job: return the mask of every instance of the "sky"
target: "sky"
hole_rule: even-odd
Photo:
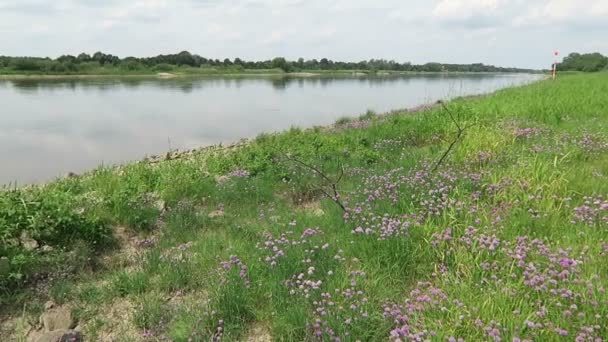
[[[356,61],[377,58],[420,64],[428,62],[455,63],[479,63],[530,68],[549,68],[554,59],[553,51],[558,50],[562,56],[571,52],[600,52],[608,56],[608,0],[209,0],[0,0],[0,55],[57,57],[64,54],[92,53],[100,51],[121,56],[150,56],[187,50],[208,58],[239,58],[249,60],[262,60],[280,56],[290,59],[326,58],[345,61]]]

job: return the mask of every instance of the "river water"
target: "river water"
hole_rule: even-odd
[[[230,142],[268,132],[283,130],[295,126],[304,128],[316,125],[327,125],[344,116],[358,116],[369,110],[380,112],[411,107],[458,96],[486,93],[502,88],[531,82],[538,79],[540,75],[512,74],[457,74],[451,75],[411,75],[389,76],[283,78],[180,78],[166,79],[144,78],[112,78],[41,80],[0,80],[0,184],[45,182],[68,172],[81,172],[103,164],[115,164],[140,159],[147,155],[158,154],[174,149],[188,149],[213,144]]]

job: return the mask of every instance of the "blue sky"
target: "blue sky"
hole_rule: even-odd
[[[219,58],[266,59],[281,55],[294,60],[299,57],[355,61],[372,58],[393,59],[400,62],[484,63],[505,66],[548,68],[553,59],[552,53],[556,48],[563,54],[574,51],[587,52],[598,51],[608,55],[608,0],[343,0],[45,0],[0,0],[0,55],[58,56],[64,54],[92,53],[99,50],[121,56],[146,56],[188,50],[206,57]]]

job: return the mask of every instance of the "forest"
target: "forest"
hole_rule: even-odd
[[[246,61],[239,58],[231,59],[227,58],[222,60],[203,57],[186,51],[180,53],[141,58],[133,57],[121,58],[115,55],[97,52],[92,55],[83,52],[77,56],[69,55],[64,55],[55,59],[34,57],[16,57],[0,56],[0,73],[27,73],[60,74],[94,73],[98,69],[109,69],[133,73],[140,71],[168,72],[173,70],[177,67],[182,67],[230,70],[265,70],[274,69],[286,72],[317,71],[335,71],[354,70],[371,72],[386,71],[409,72],[531,72],[535,70],[509,67],[498,67],[481,63],[465,64],[445,64],[432,62],[418,65],[407,62],[400,63],[392,60],[373,59],[357,62],[350,62],[334,61],[326,58],[307,60],[301,58],[291,61],[283,57],[277,57],[271,60],[257,61]]]
[[[576,53],[572,53],[565,57],[562,63],[558,65],[558,68],[565,71],[571,71],[594,72],[605,70],[608,70],[608,57],[604,56],[599,53],[592,53],[584,54]]]

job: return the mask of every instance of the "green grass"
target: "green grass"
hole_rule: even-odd
[[[131,304],[135,312],[122,322],[136,335],[146,334],[151,340],[165,336],[177,341],[208,340],[221,334],[226,341],[264,333],[278,340],[313,340],[317,331],[325,341],[337,336],[344,340],[383,340],[406,331],[422,338],[445,340],[451,337],[473,340],[512,339],[561,340],[560,332],[569,337],[608,337],[605,323],[608,318],[608,202],[608,74],[567,75],[562,78],[504,90],[483,98],[454,100],[446,105],[461,125],[471,125],[436,172],[429,171],[450,144],[457,128],[441,106],[410,115],[398,112],[383,117],[369,111],[357,121],[341,122],[335,127],[266,134],[235,150],[205,150],[187,159],[126,165],[119,170],[104,167],[77,178],[61,180],[39,188],[13,190],[0,193],[0,255],[9,260],[9,269],[0,281],[3,314],[34,316],[47,299],[76,308],[86,336],[95,337],[117,325],[103,314],[117,301]],[[321,170],[331,180],[345,172],[337,187],[349,215],[319,190],[332,191],[323,178],[290,157]],[[26,250],[19,242],[23,233],[54,250]],[[33,285],[49,284],[48,295],[35,291]],[[126,237],[108,234],[118,227],[126,227]],[[383,312],[405,315],[398,324]]]

